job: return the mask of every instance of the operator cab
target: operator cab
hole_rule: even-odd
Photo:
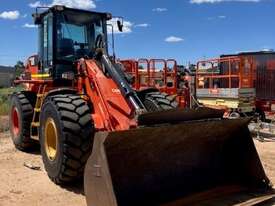
[[[81,58],[94,58],[95,50],[100,44],[107,52],[107,46],[103,44],[107,41],[107,23],[105,23],[113,17],[108,13],[101,13],[68,8],[64,6],[54,6],[39,14],[38,11],[33,15],[35,23],[39,29],[39,38],[38,65],[40,73],[49,73],[53,80],[62,79],[64,74],[72,73],[76,71],[75,64],[76,61]]]

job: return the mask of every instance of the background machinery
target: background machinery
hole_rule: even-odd
[[[271,51],[246,52],[245,51],[233,56],[236,56],[242,58],[254,58],[254,64],[253,68],[252,73],[253,88],[255,88],[256,94],[256,99],[255,103],[256,111],[260,116],[261,120],[265,121],[271,117],[275,115],[275,89],[273,83],[275,80],[275,52],[271,50]],[[230,57],[234,55],[222,55],[221,57]]]
[[[228,111],[227,113],[237,112],[241,115],[246,115],[253,116],[256,112],[262,121],[266,121],[267,120],[266,116],[272,116],[275,112],[275,106],[274,102],[275,96],[275,90],[272,82],[275,80],[275,52],[271,51],[261,51],[257,52],[244,52],[232,55],[221,55],[221,58],[200,61],[197,65],[197,72],[196,76],[197,82],[197,96],[200,102],[206,105],[214,107],[224,108]]]
[[[199,102],[209,107],[220,108],[226,110],[226,116],[232,117],[249,116],[253,116],[256,110],[255,103],[256,92],[253,86],[253,81],[252,76],[254,64],[254,59],[251,57],[247,58],[243,57],[238,57],[234,56],[232,57],[227,57],[216,59],[204,60],[197,63],[196,82],[196,95]]]
[[[153,205],[200,205],[204,200],[211,205],[221,205],[221,200],[228,205],[248,201],[249,205],[269,199],[274,196],[269,179],[266,176],[249,132],[248,127],[249,119],[229,120],[222,119],[223,111],[201,108],[195,110],[174,108],[174,100],[153,88],[137,91],[130,86],[120,65],[109,57],[107,49],[107,21],[111,19],[111,14],[70,9],[63,6],[54,6],[40,13],[38,11],[33,15],[39,30],[39,55],[29,58],[24,79],[16,82],[25,85],[25,90],[12,95],[12,101],[10,117],[10,128],[13,142],[19,150],[28,150],[39,140],[45,169],[51,180],[58,184],[65,184],[79,179],[84,175],[84,186],[88,205],[106,206]],[[121,31],[123,25],[118,22]]]
[[[184,71],[180,70],[176,60],[172,59],[167,60],[163,59],[140,59],[136,60],[130,59],[132,60],[119,60],[123,65],[125,72],[131,79],[131,84],[134,89],[138,91],[147,88],[156,88],[162,92],[166,93],[174,97],[177,101],[179,106],[183,108],[191,108],[191,104],[192,98],[190,92],[191,83],[191,76],[187,75]],[[189,80],[187,76],[190,76]]]

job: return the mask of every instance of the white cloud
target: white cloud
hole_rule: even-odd
[[[33,8],[46,6],[48,5],[44,4],[43,4],[39,1],[35,1],[37,2],[29,3],[29,7]]]
[[[152,11],[157,12],[164,12],[169,10],[166,8],[155,8],[153,9],[152,10]]]
[[[145,28],[150,26],[150,24],[146,23],[142,23],[144,24],[137,24],[133,26],[136,27],[144,27]]]
[[[17,11],[5,11],[1,13],[0,14],[0,18],[12,20],[15,20],[19,18],[20,14],[20,12],[16,10]]]
[[[93,0],[53,0],[52,6],[53,5],[64,5],[68,7],[82,9],[92,9],[96,8],[96,6]]]
[[[216,3],[229,2],[252,2],[256,3],[262,1],[260,0],[190,0],[190,3],[195,4],[199,4],[210,3],[212,4]]]
[[[228,18],[226,16],[222,15],[215,17],[208,17],[207,20],[212,21],[210,20],[215,20],[219,19],[222,20]]]
[[[25,24],[21,27],[28,28],[36,28],[37,26],[33,24],[25,23],[27,24]]]
[[[171,37],[168,37],[164,40],[167,42],[172,43],[184,41],[184,39],[179,37],[173,36],[169,36]]]
[[[44,4],[40,2],[42,1],[37,1],[33,3],[30,3],[29,6],[33,8],[44,6],[50,6],[48,7],[55,5],[65,5],[67,7],[73,8],[84,9],[89,10],[87,9],[92,9],[96,8],[96,5],[94,1],[92,0],[53,0],[51,4]]]
[[[268,52],[273,51],[271,52],[275,51],[271,48],[273,47],[267,46],[263,46],[261,49],[261,51]]]

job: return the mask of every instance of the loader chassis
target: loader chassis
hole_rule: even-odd
[[[46,171],[51,179],[56,183],[61,184],[75,180],[82,176],[86,162],[92,150],[93,138],[96,131],[119,131],[137,127],[136,115],[147,111],[160,111],[166,109],[176,108],[177,104],[174,98],[157,90],[144,90],[140,94],[133,90],[128,84],[119,65],[109,59],[106,43],[107,39],[106,21],[110,19],[111,14],[90,12],[66,8],[62,6],[55,6],[44,12],[34,14],[35,23],[39,26],[39,50],[38,55],[31,56],[28,60],[23,79],[15,81],[24,85],[27,90],[13,94],[11,116],[11,131],[14,143],[18,149],[26,151],[35,146],[35,140],[40,142],[42,156]]]
[[[91,12],[67,8],[63,6],[54,6],[43,12],[34,14],[35,23],[39,26],[39,55],[29,58],[24,78],[17,81],[27,88],[23,91],[12,95],[10,128],[13,142],[18,149],[26,151],[34,147],[38,140],[40,144],[42,157],[46,172],[52,181],[62,185],[76,181],[84,177],[85,193],[88,205],[107,206],[152,205],[160,205],[187,198],[194,193],[200,193],[216,187],[231,185],[243,186],[254,192],[262,191],[269,198],[274,197],[269,180],[266,176],[247,127],[249,119],[231,120],[222,120],[223,111],[203,108],[185,110],[176,108],[177,104],[174,98],[155,89],[135,91],[128,82],[120,65],[108,55],[106,21],[111,18],[111,14]]]

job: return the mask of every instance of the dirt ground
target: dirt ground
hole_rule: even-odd
[[[7,131],[9,127],[9,121],[8,116],[0,116],[0,133]]]
[[[86,205],[83,193],[83,186],[81,183],[72,187],[62,188],[52,183],[48,178],[44,170],[42,161],[38,150],[32,154],[29,154],[17,151],[14,147],[10,139],[8,131],[3,133],[0,133],[0,206],[50,206],[82,206]],[[275,142],[261,142],[255,141],[264,166],[271,180],[275,183]],[[33,170],[23,165],[38,167],[41,169],[39,170]],[[275,201],[273,201],[265,206],[275,205]],[[0,123],[4,121],[0,117]]]
[[[24,205],[33,206],[82,206],[86,205],[83,193],[83,184],[76,185],[73,187],[64,189],[52,183],[48,178],[43,168],[43,164],[39,152],[31,154],[16,151],[9,137],[9,133],[0,133],[0,206],[26,206]],[[24,163],[29,166],[41,167],[41,170],[34,170],[24,166]]]
[[[255,143],[257,147],[258,151],[259,154],[264,167],[266,172],[268,176],[274,184],[275,187],[275,141],[271,142],[271,141],[266,140],[266,142],[260,142],[256,140],[255,139]]]

